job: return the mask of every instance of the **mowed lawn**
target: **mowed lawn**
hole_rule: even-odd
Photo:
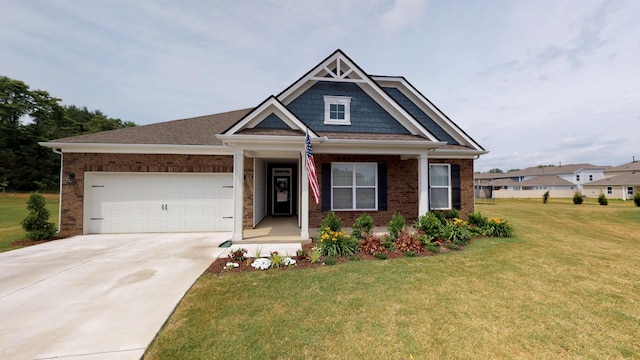
[[[315,269],[256,272],[219,276],[204,274],[188,293],[147,351],[145,359],[408,359],[493,359],[640,358],[640,210],[631,203],[611,202],[609,206],[585,204],[579,206],[552,199],[548,205],[539,201],[500,201],[495,204],[476,206],[487,217],[506,217],[516,228],[516,236],[510,239],[477,239],[463,251],[433,257],[354,262]]]
[[[21,221],[25,219],[28,213],[26,208],[26,204],[30,194],[18,194],[10,193],[0,194],[0,252],[11,250],[17,248],[12,242],[24,238],[25,232],[21,225]],[[58,204],[59,198],[59,194],[43,194],[47,204],[47,208],[50,212],[49,222],[53,222],[57,227],[59,209]]]

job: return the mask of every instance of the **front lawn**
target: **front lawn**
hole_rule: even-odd
[[[25,219],[28,213],[26,208],[26,204],[30,194],[21,194],[8,193],[4,194],[0,194],[0,252],[11,250],[19,247],[12,242],[25,238],[25,232],[21,225],[21,221]],[[58,204],[59,198],[59,194],[43,194],[47,203],[47,208],[50,212],[49,222],[53,222],[57,227],[59,209]]]
[[[485,216],[507,218],[514,225],[515,237],[506,239],[476,239],[463,251],[428,257],[354,262],[306,270],[251,272],[220,276],[204,274],[185,297],[145,354],[145,359],[211,359],[215,358],[270,359],[361,359],[492,358],[631,358],[640,357],[640,243],[640,210],[630,202],[601,206],[555,202],[499,200],[495,205],[480,205],[476,208]]]

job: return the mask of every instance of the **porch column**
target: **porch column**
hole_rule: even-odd
[[[307,167],[306,161],[306,153],[304,150],[301,154],[301,196],[301,208],[300,212],[301,232],[301,239],[306,240],[310,238],[309,231],[309,187]]]
[[[429,208],[429,172],[428,155],[425,153],[420,154],[418,161],[418,185],[419,199],[418,216],[424,215],[428,212]]]
[[[240,148],[234,148],[234,163],[233,167],[234,181],[234,219],[233,240],[243,240],[243,226],[244,204],[243,192],[244,184],[244,149]]]

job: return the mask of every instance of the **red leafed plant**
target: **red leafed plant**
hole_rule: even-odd
[[[245,255],[248,251],[242,247],[231,252],[227,257],[235,261],[243,261],[246,259]]]
[[[372,255],[379,253],[386,253],[388,248],[385,248],[381,239],[370,234],[363,233],[363,236],[360,242],[358,247],[360,252],[367,254]]]
[[[421,243],[417,234],[412,234],[405,231],[399,232],[398,238],[395,244],[397,250],[401,252],[405,252],[410,251],[417,253],[424,252],[424,247],[422,243]]]

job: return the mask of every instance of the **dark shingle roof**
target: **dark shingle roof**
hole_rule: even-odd
[[[114,144],[164,144],[187,145],[222,145],[221,141],[216,138],[216,134],[221,133],[234,124],[253,109],[244,109],[229,112],[152,124],[103,132],[60,139],[52,141],[58,143],[91,143]]]

